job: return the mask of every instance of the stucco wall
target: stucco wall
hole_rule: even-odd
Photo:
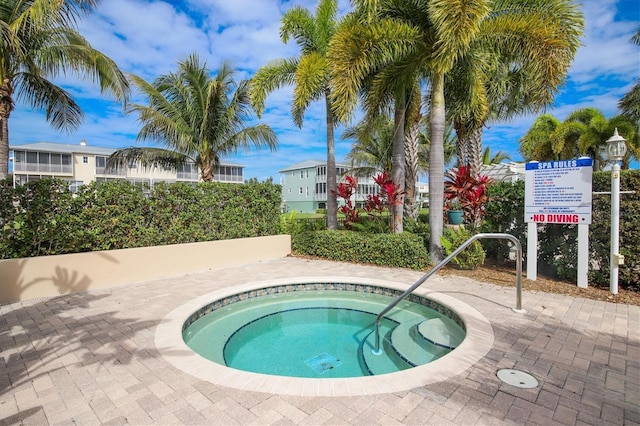
[[[0,303],[9,303],[41,297],[48,297],[68,293],[108,287],[228,266],[242,264],[283,257],[291,253],[291,240],[289,235],[273,236],[162,246],[28,258],[0,260]]]

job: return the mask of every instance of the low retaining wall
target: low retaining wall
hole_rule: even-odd
[[[11,303],[35,298],[56,296],[62,294],[108,287],[201,271],[220,267],[251,263],[259,261],[284,257],[291,253],[291,239],[289,235],[272,236],[139,248],[26,258],[0,260],[0,304]]]

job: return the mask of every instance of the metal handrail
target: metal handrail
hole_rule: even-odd
[[[476,240],[481,239],[506,239],[514,243],[516,247],[516,308],[511,308],[515,312],[522,313],[526,312],[522,308],[522,247],[520,241],[512,235],[503,233],[480,233],[473,236],[461,245],[416,282],[381,311],[376,320],[376,342],[375,349],[371,352],[376,355],[383,354],[380,345],[380,326],[383,316],[396,306],[400,302],[426,281],[430,277],[444,266],[468,246]]]

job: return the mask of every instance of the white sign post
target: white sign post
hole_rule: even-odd
[[[579,287],[588,287],[588,226],[591,222],[592,202],[592,175],[593,159],[585,157],[576,159],[542,162],[531,162],[526,164],[525,171],[525,221],[528,225],[527,248],[527,278],[533,280],[537,279],[537,224],[578,224],[578,248],[577,283]]]

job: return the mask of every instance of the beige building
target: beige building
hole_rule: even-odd
[[[131,164],[127,169],[111,170],[106,169],[107,158],[117,149],[91,146],[82,141],[77,145],[42,142],[10,146],[10,162],[15,184],[20,185],[47,177],[56,177],[70,182],[70,187],[74,192],[81,185],[94,181],[105,181],[111,179],[125,179],[138,185],[151,187],[158,182],[200,182],[200,173],[198,167],[194,164],[188,164],[176,170],[171,170],[159,168],[144,168],[137,164]],[[244,183],[243,171],[244,166],[230,163],[221,163],[218,172],[214,175],[214,180],[223,182]]]

